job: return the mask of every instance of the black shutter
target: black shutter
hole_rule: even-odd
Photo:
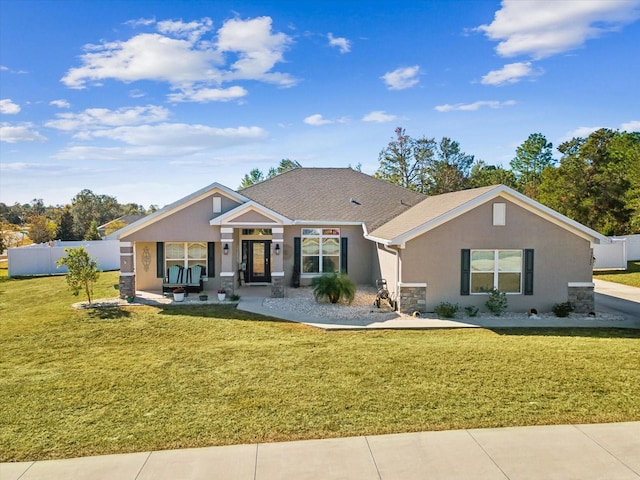
[[[461,272],[460,295],[470,295],[470,249],[461,249]]]
[[[208,242],[207,247],[207,277],[211,278],[215,276],[215,242]]]
[[[157,278],[165,278],[164,265],[164,242],[156,242],[156,270],[157,270],[156,274]]]
[[[292,286],[296,288],[300,286],[300,280],[301,258],[301,237],[294,237],[294,260],[293,265]]]
[[[533,285],[534,263],[534,249],[524,249],[524,295],[533,295],[534,291]]]
[[[342,237],[341,240],[341,260],[340,258],[341,266],[341,273],[348,274],[348,237]]]

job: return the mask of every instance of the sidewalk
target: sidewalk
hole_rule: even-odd
[[[500,317],[492,316],[466,317],[462,319],[441,319],[432,314],[416,318],[398,314],[393,318],[381,320],[377,319],[375,314],[347,320],[318,316],[270,307],[264,305],[265,298],[258,296],[241,296],[237,309],[253,313],[278,318],[327,330],[399,329],[436,329],[459,328],[634,328],[640,328],[640,314],[625,315],[618,309],[602,309],[612,314],[606,313],[595,318],[574,315],[568,318],[560,318],[550,315],[528,318],[525,313],[515,314],[507,314]],[[633,287],[627,287],[600,281],[596,286],[598,296],[601,288],[607,288],[607,296],[620,307],[619,302],[624,303],[626,308],[631,304],[640,311],[640,289]],[[630,299],[620,297],[621,292]],[[603,298],[597,296],[596,307],[598,311],[598,298]]]
[[[234,480],[318,479],[385,480],[439,479],[444,480],[532,480],[588,480],[593,479],[640,480],[640,422],[605,424],[544,426],[428,432],[263,444],[240,445],[101,456],[59,460],[0,464],[0,480],[101,480],[106,479],[129,480],[197,480],[201,479]]]

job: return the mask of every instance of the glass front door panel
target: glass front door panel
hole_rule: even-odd
[[[265,276],[265,243],[261,242],[254,242],[252,246],[252,275],[255,277],[261,277]]]

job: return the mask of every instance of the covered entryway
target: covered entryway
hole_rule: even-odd
[[[250,283],[271,283],[271,240],[242,240],[242,254],[243,262],[246,263],[245,278],[245,282]]]

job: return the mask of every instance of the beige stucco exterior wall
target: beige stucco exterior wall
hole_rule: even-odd
[[[550,311],[553,304],[567,301],[568,282],[590,282],[592,278],[592,255],[590,242],[506,200],[495,199],[434,229],[408,242],[405,249],[401,249],[401,277],[403,282],[427,282],[427,311],[432,311],[437,304],[444,301],[458,303],[461,307],[475,305],[486,311],[484,306],[486,295],[460,296],[461,249],[534,249],[534,296],[508,295],[509,311],[525,311],[534,307],[540,312]],[[492,204],[497,202],[506,203],[506,226],[493,226],[493,215]]]
[[[148,241],[220,241],[220,227],[210,226],[209,221],[220,214],[213,214],[213,200],[212,195],[204,198],[157,221],[145,228],[124,236],[120,240],[133,242]],[[222,213],[227,212],[240,204],[222,195]]]
[[[387,288],[394,298],[397,297],[397,284],[398,280],[397,271],[397,262],[398,264],[397,256],[392,252],[396,248],[389,248],[389,250],[385,249],[382,245],[377,245],[376,251],[377,257],[377,261],[380,267],[380,274],[378,278],[384,278],[387,282]]]
[[[283,263],[285,275],[285,285],[291,285],[294,262],[294,237],[301,237],[302,228],[340,228],[341,236],[348,238],[348,275],[352,281],[358,285],[370,285],[375,281],[374,277],[377,271],[377,265],[374,264],[373,260],[375,256],[375,244],[367,240],[363,237],[363,230],[361,225],[305,225],[303,226],[298,225],[294,226],[288,226],[284,228]],[[310,284],[312,278],[301,278],[300,281],[301,286],[305,286]]]
[[[136,274],[136,289],[144,291],[161,291],[163,278],[156,278],[156,263],[157,253],[156,242],[136,242],[135,247],[135,256],[136,260],[135,264]],[[220,244],[216,244],[215,255],[215,277],[203,278],[203,287],[204,291],[211,292],[216,291],[220,286],[220,269],[222,252],[221,251]],[[146,248],[150,255],[151,261],[149,265],[145,265],[143,258],[143,254]]]
[[[136,290],[160,291],[162,287],[163,278],[157,278],[156,265],[157,251],[155,242],[169,242],[173,241],[182,242],[220,242],[220,227],[210,225],[209,221],[215,217],[238,206],[238,203],[218,193],[213,193],[208,196],[159,220],[145,228],[121,237],[121,241],[133,243],[135,256]],[[210,292],[220,287],[221,249],[220,243],[216,243],[215,256],[215,277],[203,279],[204,290]],[[222,213],[213,213],[213,196],[221,196]],[[144,260],[145,248],[148,253],[149,263]]]

